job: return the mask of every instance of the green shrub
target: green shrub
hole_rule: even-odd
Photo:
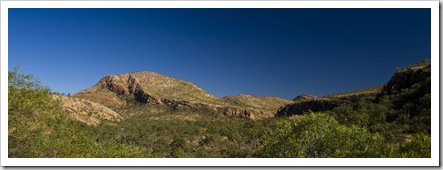
[[[261,146],[258,155],[260,157],[275,157],[279,158],[290,157],[307,157],[311,158],[318,157],[390,157],[395,151],[395,147],[385,144],[382,136],[377,134],[371,134],[364,128],[354,127],[349,127],[341,125],[332,117],[324,114],[310,114],[308,115],[299,117],[299,118],[293,121],[283,120],[276,123],[281,127],[273,133],[265,140],[265,144]]]
[[[150,152],[136,146],[116,143],[114,140],[104,140],[97,142],[92,132],[95,128],[74,120],[70,119],[69,115],[62,110],[60,103],[52,98],[49,88],[43,87],[35,77],[29,74],[24,74],[17,66],[14,70],[8,73],[8,157],[14,158],[29,157],[147,157],[152,156]]]
[[[399,151],[401,157],[410,158],[430,158],[431,156],[431,139],[427,134],[423,133],[417,133],[410,142],[407,142],[401,145]]]

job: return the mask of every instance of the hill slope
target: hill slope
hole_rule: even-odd
[[[72,96],[100,103],[111,108],[122,110],[122,108],[129,109],[127,104],[135,102],[146,105],[155,106],[165,106],[175,109],[191,109],[209,112],[218,112],[230,117],[245,117],[253,119],[263,117],[270,117],[275,113],[276,108],[280,107],[283,103],[287,104],[287,101],[273,97],[265,97],[254,99],[259,102],[253,104],[250,102],[237,103],[230,100],[222,99],[215,97],[194,84],[186,81],[170,77],[160,74],[152,72],[134,72],[118,75],[109,75],[102,78],[97,84]],[[147,110],[145,107],[136,110]],[[271,102],[269,105],[267,102]]]
[[[86,98],[112,107],[125,105],[125,100],[120,96],[137,95],[138,91],[141,95],[141,90],[145,94],[159,98],[165,99],[186,100],[196,102],[217,104],[224,104],[218,98],[208,93],[194,84],[188,82],[152,72],[136,72],[132,73],[128,73],[119,75],[109,75],[102,78],[97,84],[90,88],[73,95],[82,98]]]
[[[122,119],[120,115],[112,110],[100,104],[86,100],[73,97],[69,97],[60,95],[52,95],[52,98],[56,100],[60,100],[62,109],[68,113],[74,119],[85,123],[89,125],[95,125],[100,124],[102,120],[119,121]]]
[[[223,99],[229,102],[231,102],[240,105],[249,106],[254,108],[263,109],[276,112],[275,111],[280,107],[293,102],[292,101],[278,97],[268,96],[261,97],[244,94],[239,94],[241,95],[230,96],[226,96],[221,99]]]

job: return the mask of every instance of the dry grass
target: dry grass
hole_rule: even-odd
[[[62,106],[63,110],[67,111],[73,119],[83,122],[89,125],[95,125],[100,124],[102,120],[119,121],[121,120],[121,116],[117,113],[110,109],[98,103],[93,102],[86,100],[73,97],[69,97],[58,95],[53,95],[53,99],[62,101]]]
[[[168,99],[185,100],[203,103],[224,104],[218,98],[210,94],[194,84],[186,81],[170,77],[160,74],[152,72],[135,72],[133,73],[126,73],[119,76],[123,79],[128,79],[130,76],[138,80],[138,81],[146,93],[161,98]]]
[[[383,87],[383,85],[379,85],[381,86],[377,86],[369,88],[359,90],[350,92],[340,93],[335,94],[327,95],[321,98],[340,98],[356,96],[367,95],[375,94],[380,93]]]
[[[294,102],[292,101],[278,97],[268,96],[261,97],[244,94],[239,94],[241,95],[223,97],[224,100],[237,104],[251,107],[257,109],[263,109],[269,111],[277,111],[279,107],[292,103]]]
[[[75,97],[85,99],[102,104],[108,107],[122,106],[126,104],[126,102],[118,97],[116,94],[105,88],[97,84],[97,85],[94,86],[88,89],[82,91],[71,96]]]

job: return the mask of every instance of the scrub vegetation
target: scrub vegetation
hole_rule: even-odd
[[[102,119],[97,124],[88,124],[77,119],[63,105],[49,88],[45,87],[32,75],[23,73],[18,67],[8,73],[8,154],[9,158],[38,157],[65,157],[69,158],[86,157],[104,158],[151,157],[168,158],[173,157],[196,158],[247,158],[251,157],[278,158],[294,157],[301,158],[331,157],[342,158],[390,157],[388,158],[431,157],[431,127],[430,62],[421,62],[396,72],[390,82],[383,86],[369,89],[362,92],[376,92],[376,96],[342,104],[330,110],[278,117],[254,119],[255,120],[238,117],[229,117],[217,112],[211,112],[198,108],[178,109],[160,105],[149,105],[127,101],[123,107],[110,108],[119,114],[119,119]],[[357,92],[327,96],[331,98],[345,96]],[[409,84],[401,81],[408,80]]]

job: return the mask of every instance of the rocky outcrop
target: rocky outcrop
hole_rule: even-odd
[[[408,68],[395,72],[391,79],[390,80],[384,87],[382,91],[383,91],[383,95],[387,95],[395,93],[399,93],[402,89],[409,88],[413,85],[417,83],[423,82],[427,79],[430,79],[431,75],[431,65],[426,65],[428,66],[420,66],[416,67]],[[430,91],[430,84],[429,86],[428,85]]]
[[[121,99],[118,95],[113,92],[112,92],[107,89],[102,88],[98,86],[93,87],[85,90],[75,94],[71,97],[75,97],[88,100],[91,101],[96,102],[108,107],[117,107],[126,105],[126,101]]]
[[[161,101],[166,105],[171,107],[174,109],[192,109],[203,110],[211,112],[215,112],[220,111],[226,116],[231,117],[236,117],[254,119],[256,118],[255,115],[263,116],[265,112],[256,110],[248,109],[243,109],[231,107],[210,106],[210,105],[199,103],[195,103],[188,101],[184,100],[164,99]]]
[[[197,103],[192,102],[185,100],[165,99],[162,99],[162,103],[177,110],[178,109],[196,109],[210,111],[217,111],[217,107],[208,105],[207,104]]]
[[[254,115],[262,115],[264,114],[263,111],[257,111],[242,109],[238,108],[226,107],[227,108],[223,108],[223,114],[229,117],[236,117],[245,118],[254,119],[257,117]]]
[[[275,115],[275,117],[287,116],[298,115],[302,115],[311,111],[314,112],[324,111],[331,110],[336,107],[340,105],[346,103],[350,103],[347,101],[335,99],[317,99],[315,100],[301,101],[290,104],[280,108]]]
[[[300,94],[300,95],[294,98],[293,101],[299,101],[314,100],[318,98],[319,97],[313,96],[315,95],[305,94]]]
[[[131,75],[124,77],[113,75],[109,75],[104,77],[99,81],[100,86],[101,85],[118,95],[133,95],[136,101],[145,104],[162,104],[161,99],[154,97],[151,95],[145,92],[138,80],[131,76]]]
[[[64,110],[69,113],[70,117],[78,121],[83,122],[89,125],[96,125],[100,124],[104,120],[115,121],[119,121],[123,118],[119,114],[108,108],[98,103],[82,99],[77,98],[58,95],[53,95],[53,99],[61,101],[61,105]]]

